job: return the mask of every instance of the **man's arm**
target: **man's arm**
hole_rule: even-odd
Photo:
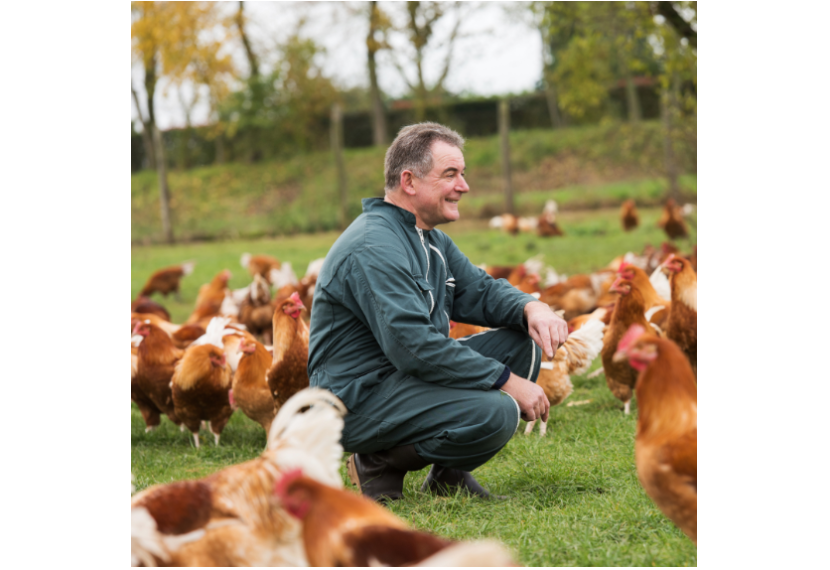
[[[505,371],[505,365],[481,354],[441,334],[430,321],[428,295],[423,293],[411,275],[406,255],[393,251],[388,245],[353,253],[347,267],[341,267],[346,288],[342,302],[365,321],[386,356],[397,369],[425,381],[456,388],[488,390],[492,388]]]
[[[449,238],[447,238],[446,249],[450,269],[456,279],[456,285],[452,318],[457,321],[491,327],[505,326],[528,332],[533,339],[551,359],[556,348],[567,340],[567,325],[565,321],[553,313],[549,306],[522,292],[503,280],[495,280],[483,270],[473,265]]]

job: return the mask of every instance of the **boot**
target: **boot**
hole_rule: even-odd
[[[450,496],[455,494],[455,487],[460,487],[472,495],[484,498],[488,498],[507,499],[504,496],[492,495],[478,483],[471,473],[457,469],[442,466],[434,464],[421,488],[421,492],[429,492],[442,496]]]
[[[415,450],[414,445],[410,445],[370,454],[354,453],[348,460],[348,472],[352,483],[359,487],[363,495],[381,503],[391,500],[400,500],[403,496],[402,492],[404,477],[408,471],[416,471],[424,468],[429,464],[419,456]]]

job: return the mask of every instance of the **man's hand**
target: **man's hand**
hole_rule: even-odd
[[[533,421],[541,418],[545,422],[547,422],[549,414],[550,403],[542,388],[531,381],[522,378],[511,372],[510,376],[506,383],[500,389],[509,394],[515,399],[519,406],[521,411],[521,418],[527,421]]]
[[[568,339],[568,330],[567,323],[553,312],[547,304],[537,301],[526,303],[524,310],[524,315],[528,324],[528,330],[531,337],[542,349],[551,360],[557,348]]]

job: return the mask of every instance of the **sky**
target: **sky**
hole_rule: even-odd
[[[473,2],[463,4],[464,15],[459,29],[460,39],[456,42],[450,70],[444,86],[452,92],[491,95],[522,92],[533,89],[540,77],[542,62],[542,48],[539,33],[527,23],[505,11],[505,4],[514,7],[519,3],[489,2],[485,3]],[[300,18],[306,18],[299,35],[312,38],[326,49],[326,55],[321,61],[324,74],[331,78],[339,88],[369,85],[366,67],[365,40],[368,25],[364,18],[354,14],[356,10],[365,8],[366,2],[245,2],[245,12],[249,22],[245,28],[257,53],[273,52],[273,46],[282,41],[295,29]],[[185,126],[185,118],[178,95],[172,88],[166,92],[162,83],[156,94],[157,122],[162,129]],[[402,96],[407,90],[406,84],[393,64],[388,53],[381,52],[378,59],[380,88],[390,97]],[[428,83],[439,76],[446,49],[427,58],[424,68]],[[191,121],[197,125],[207,123],[209,117],[206,105],[196,105]],[[132,70],[133,84],[143,101],[143,70],[137,64]],[[455,20],[441,19],[435,31],[436,38],[446,38]],[[401,2],[379,2],[383,8],[399,18],[403,15]],[[243,69],[246,65],[243,48],[240,43],[232,53]],[[138,121],[135,106],[131,99],[131,119]],[[193,96],[192,88],[185,87],[184,97],[188,100]],[[228,2],[227,9],[236,10],[237,2]],[[414,67],[404,66],[411,75]],[[267,58],[262,67],[268,67]]]

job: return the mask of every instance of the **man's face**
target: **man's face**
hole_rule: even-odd
[[[462,151],[456,147],[440,141],[432,143],[433,169],[423,178],[412,177],[412,184],[415,190],[415,194],[412,198],[412,203],[416,210],[417,216],[427,229],[431,229],[438,225],[459,219],[458,202],[463,194],[470,190],[464,178],[465,164]]]

